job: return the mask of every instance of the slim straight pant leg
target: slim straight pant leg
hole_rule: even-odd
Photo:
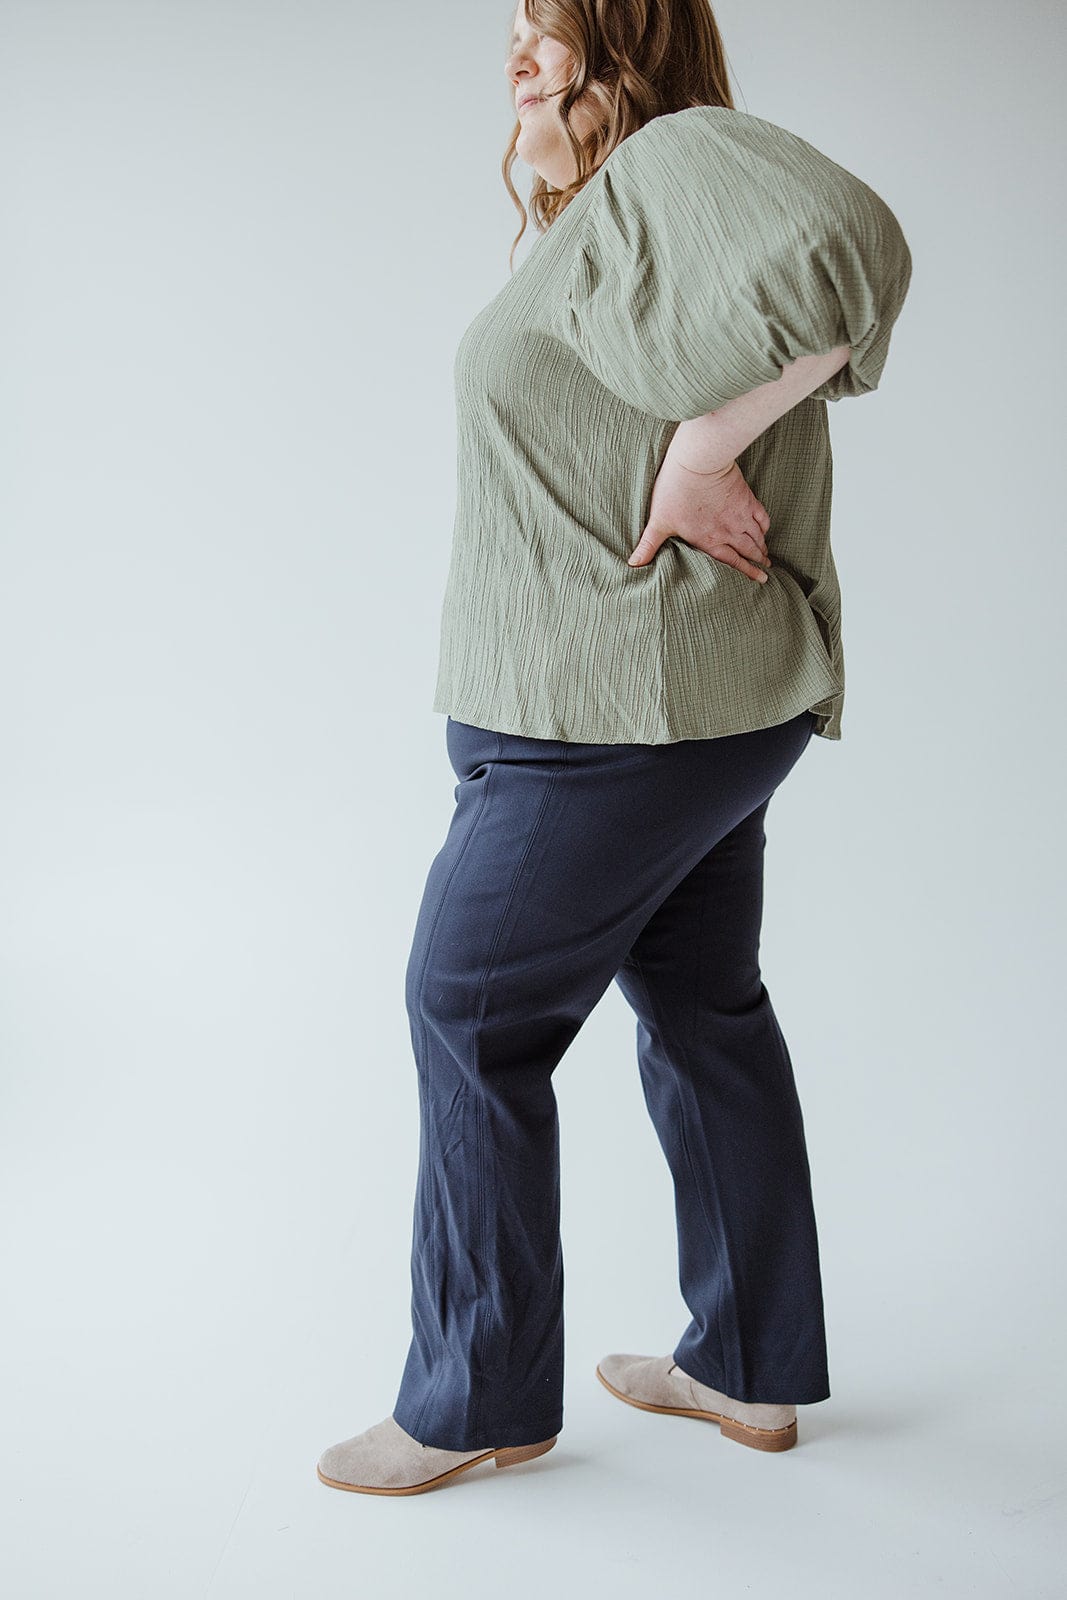
[[[615,979],[638,1016],[637,1045],[644,1096],[674,1180],[680,1286],[693,1317],[672,1353],[684,1373],[740,1401],[812,1403],[829,1397],[821,1272],[802,1112],[788,1049],[761,976],[759,950],[763,898],[764,822],[769,802],[763,802],[714,845],[657,909],[638,937]]]
[[[582,1024],[621,969],[650,920],[714,847],[768,799],[801,755],[812,734],[813,718],[805,711],[784,724],[737,735],[659,745],[573,743],[502,733],[447,719],[448,753],[458,780],[449,832],[428,873],[407,968],[406,995],[418,1080],[421,1130],[412,1237],[412,1335],[393,1416],[423,1444],[461,1450],[533,1443],[561,1431],[563,1415],[563,1266],[559,1224],[559,1131],[552,1073]],[[689,1283],[718,1302],[717,1243],[710,1232]],[[717,1181],[703,1162],[691,1174],[697,1186]],[[779,1072],[780,1094],[789,1102],[796,1092]],[[700,1250],[699,1233],[687,1230],[691,1248]],[[693,1315],[711,1319],[700,1299]]]

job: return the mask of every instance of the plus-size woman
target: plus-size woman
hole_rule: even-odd
[[[769,1451],[796,1443],[796,1407],[830,1395],[816,1227],[802,1117],[791,1061],[758,965],[768,801],[816,735],[839,740],[844,689],[839,588],[829,541],[831,458],[826,402],[876,389],[911,275],[911,256],[896,217],[868,186],[792,132],[733,108],[718,30],[706,0],[532,0],[516,10],[505,72],[519,122],[511,148],[537,173],[532,205],[542,237],[464,333],[456,357],[458,495],[434,708],[443,713],[457,801],[445,842],[430,867],[405,979],[422,1123],[412,1246],[412,1336],[392,1415],[322,1454],[318,1476],[336,1487],[376,1493],[422,1493],[491,1458],[500,1466],[548,1451],[563,1422],[563,1267],[559,1227],[559,1133],[552,1072],[613,979],[635,1011],[641,1086],[675,1184],[680,1285],[692,1318],[668,1355],[605,1355],[596,1375],[619,1399],[648,1410],[707,1417],[729,1438]]]

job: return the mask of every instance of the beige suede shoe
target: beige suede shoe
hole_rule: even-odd
[[[791,1404],[749,1403],[736,1401],[688,1376],[677,1366],[671,1355],[652,1357],[626,1353],[613,1353],[602,1358],[596,1369],[597,1377],[612,1394],[637,1408],[719,1422],[721,1435],[758,1449],[778,1452],[793,1447],[797,1441],[796,1406]]]
[[[459,1451],[427,1446],[412,1438],[391,1415],[358,1435],[326,1449],[317,1464],[317,1475],[322,1482],[336,1488],[358,1492],[400,1495],[424,1492],[434,1488],[480,1462],[494,1459],[498,1468],[526,1461],[547,1452],[556,1443],[556,1437],[530,1445],[483,1450]]]

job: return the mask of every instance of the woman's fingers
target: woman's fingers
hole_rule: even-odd
[[[762,567],[751,561],[731,547],[725,546],[714,552],[709,552],[714,558],[734,567],[750,578],[762,582],[767,581],[767,574]]]
[[[766,511],[759,502],[755,502],[751,515],[756,527],[746,530],[758,545],[763,555],[767,554],[766,536],[769,530],[770,520]]]
[[[738,554],[763,568],[770,569],[771,561],[762,531],[751,532],[747,530],[732,536],[731,543]]]
[[[647,523],[628,559],[631,566],[649,565],[666,539],[674,537],[731,565],[755,581],[764,581],[771,564],[766,541],[770,526],[768,510],[752,492],[735,461],[721,474],[694,473],[672,459],[669,450],[653,484]]]

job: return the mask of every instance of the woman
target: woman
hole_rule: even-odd
[[[844,688],[838,584],[829,542],[831,459],[825,402],[875,389],[911,275],[910,252],[893,213],[866,185],[790,132],[732,108],[719,32],[705,0],[529,2],[518,6],[506,69],[520,124],[512,147],[541,177],[533,196],[543,237],[463,336],[457,355],[458,505],[444,606],[436,699],[458,783],[449,835],[430,868],[407,971],[407,1001],[420,1095],[421,1137],[412,1252],[412,1338],[393,1415],[323,1453],[318,1476],[338,1488],[397,1494],[425,1492],[490,1457],[500,1466],[547,1452],[563,1425],[563,1291],[555,1066],[613,978],[635,1011],[642,1089],[675,1184],[681,1290],[693,1317],[670,1355],[607,1355],[596,1373],[613,1395],[647,1410],[709,1418],[730,1438],[769,1451],[796,1443],[796,1406],[829,1397],[818,1247],[803,1124],[793,1071],[758,965],[766,807],[815,734],[838,740]]]

